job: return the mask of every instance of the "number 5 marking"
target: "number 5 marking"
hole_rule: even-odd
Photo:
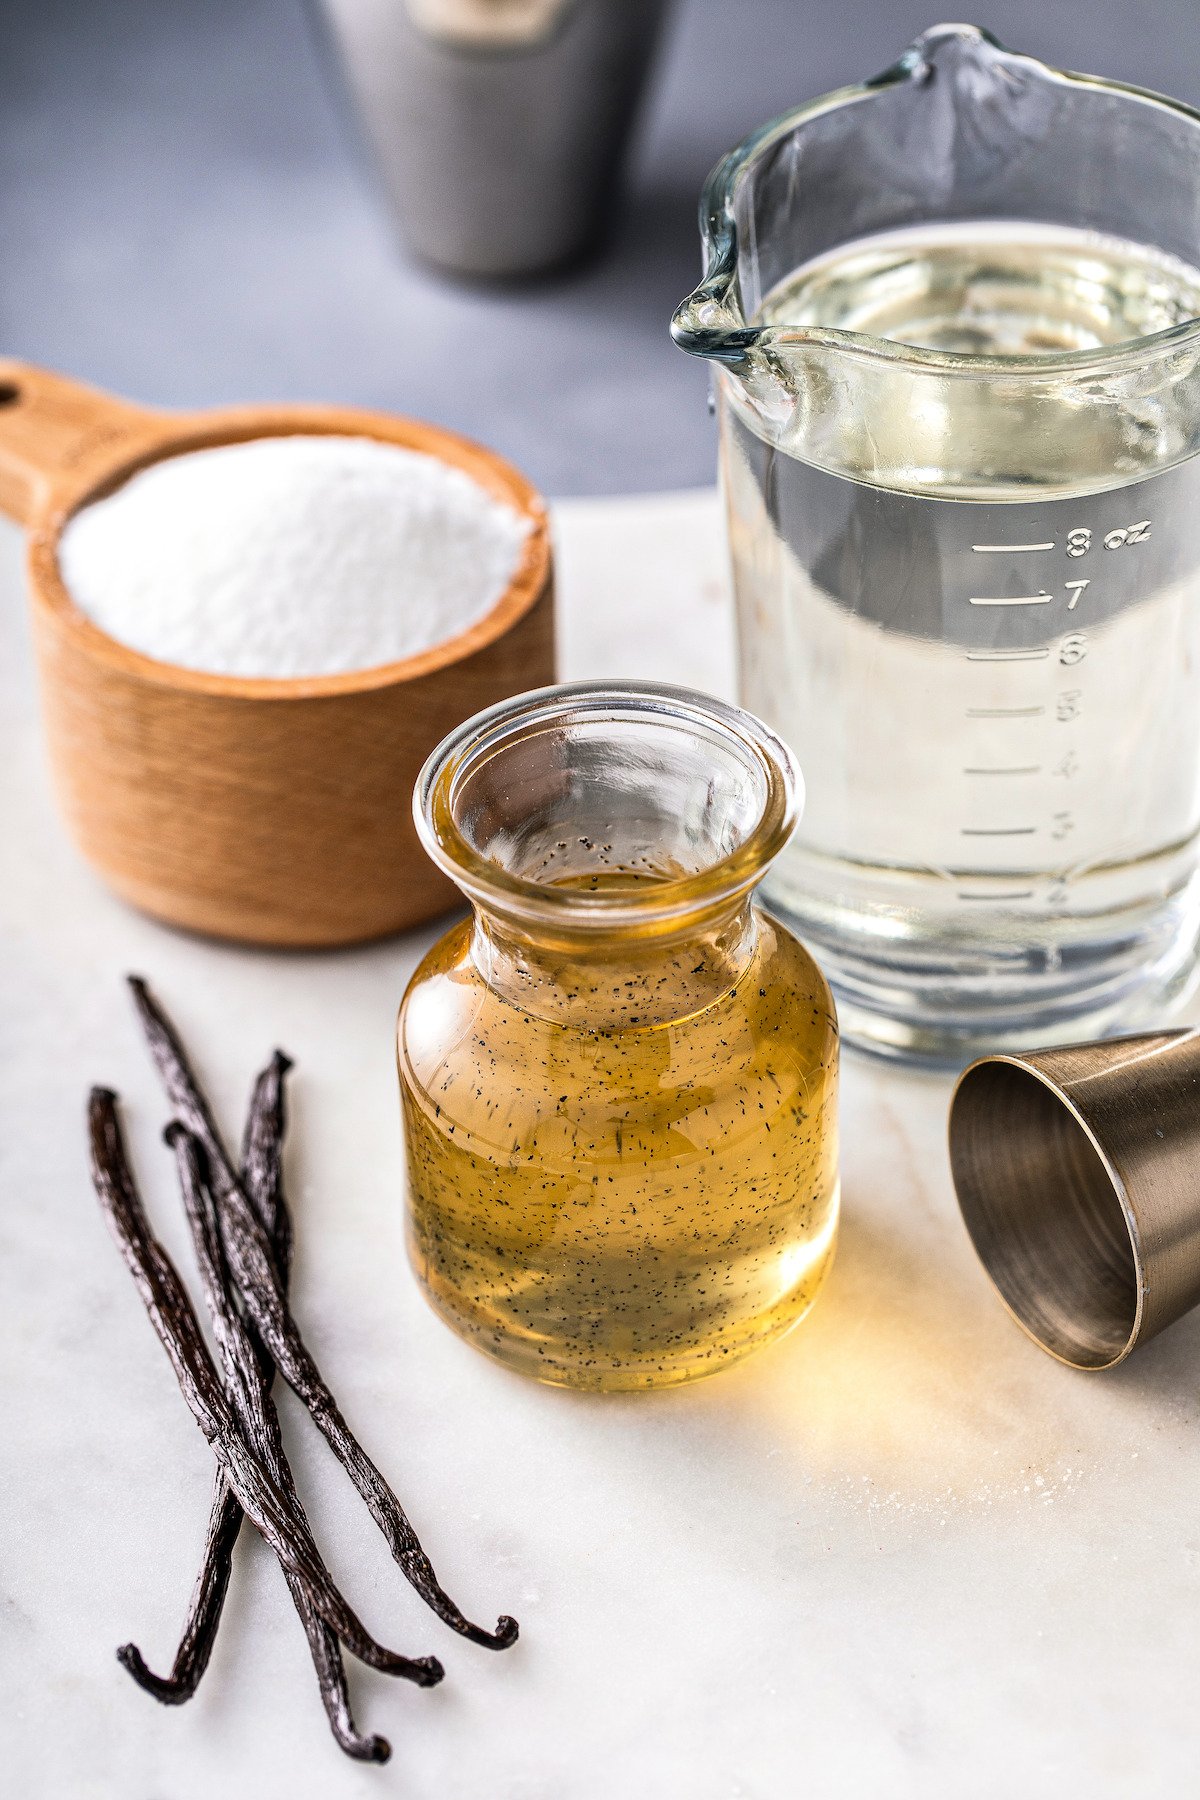
[[[1068,604],[1068,610],[1074,610],[1083,592],[1090,583],[1090,580],[1078,580],[1065,583],[1067,590],[1071,592],[1072,596]]]

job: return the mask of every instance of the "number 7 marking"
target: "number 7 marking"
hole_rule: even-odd
[[[1068,604],[1068,610],[1074,610],[1084,589],[1090,584],[1090,580],[1078,580],[1065,583],[1067,590],[1072,592],[1072,596]]]

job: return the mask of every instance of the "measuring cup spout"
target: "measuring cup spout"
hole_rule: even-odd
[[[1165,301],[1152,280],[1115,297],[1132,329],[1114,332],[1087,312],[1086,284],[1077,282],[1058,326],[1013,325],[984,298],[971,316],[942,318],[935,286],[923,314],[912,297],[922,264],[906,272],[903,236],[970,220],[985,233],[1020,219],[1036,234],[1065,225],[1155,246],[1194,268],[1200,224],[1193,197],[1200,177],[1200,114],[1177,102],[1058,70],[1008,49],[975,25],[949,24],[928,29],[880,76],[813,101],[763,126],[716,165],[701,200],[704,278],[673,315],[672,334],[679,347],[714,364],[717,391],[766,442],[831,470],[897,487],[919,480],[925,459],[912,446],[914,423],[933,432],[943,417],[961,425],[966,440],[940,442],[938,466],[971,460],[982,418],[1016,408],[1052,464],[1078,435],[1078,418],[1115,417],[1107,477],[1113,485],[1186,459],[1200,449],[1200,310],[1187,299]],[[862,303],[829,271],[850,242],[890,243],[862,267]],[[1127,139],[1145,175],[1111,183],[1096,178],[1106,145]],[[821,271],[797,299],[799,270]],[[907,307],[913,336],[893,328]]]
[[[710,257],[705,280],[677,309],[670,324],[673,341],[687,353],[708,360],[737,391],[764,435],[777,442],[802,430],[801,420],[813,413],[810,402],[822,391],[821,376],[838,357],[837,347],[827,342],[821,332],[800,330],[781,332],[746,320],[740,308],[737,287],[737,234],[722,231],[716,217],[708,220]]]
[[[887,222],[858,214],[884,204],[910,189],[936,210],[967,177],[982,183],[1039,130],[1050,71],[1033,59],[1010,54],[992,35],[973,25],[947,24],[926,30],[885,72],[860,86],[843,89],[772,121],[720,161],[707,182],[699,212],[705,262],[703,281],[678,307],[670,327],[677,346],[726,370],[763,427],[777,439],[818,413],[838,392],[838,363],[851,352],[897,352],[868,334],[823,327],[819,321],[774,326],[761,310],[773,291],[800,263],[847,235]],[[910,105],[864,108],[861,102],[904,90],[918,98]],[[847,190],[847,164],[856,193]]]

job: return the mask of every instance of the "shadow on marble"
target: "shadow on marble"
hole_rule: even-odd
[[[1159,1336],[1138,1347],[1126,1362],[1097,1377],[1125,1394],[1149,1401],[1173,1403],[1194,1401],[1200,1393],[1200,1314],[1199,1310],[1178,1321]]]

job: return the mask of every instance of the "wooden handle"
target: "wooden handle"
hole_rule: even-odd
[[[107,462],[116,463],[126,451],[150,444],[164,433],[165,417],[40,367],[0,358],[0,509],[20,523],[29,524],[49,503],[58,490],[78,489]]]

